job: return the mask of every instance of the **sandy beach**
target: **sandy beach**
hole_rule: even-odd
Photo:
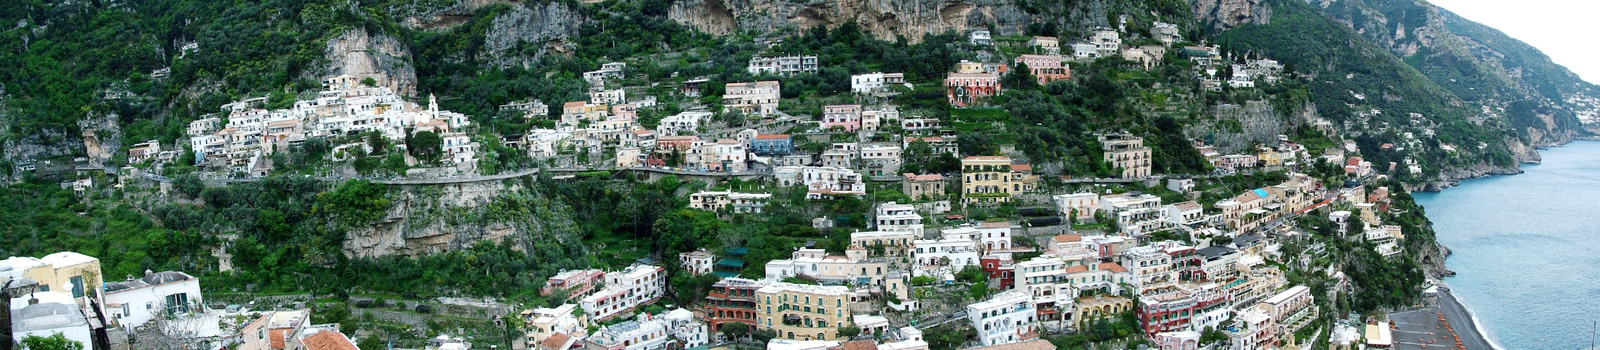
[[[1390,320],[1396,324],[1395,334],[1395,349],[1438,349],[1497,350],[1478,329],[1469,311],[1445,288],[1440,288],[1439,307],[1389,314]],[[1456,347],[1459,338],[1460,347]],[[1441,315],[1444,322],[1440,322]]]

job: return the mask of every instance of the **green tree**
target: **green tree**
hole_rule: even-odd
[[[380,133],[375,131],[364,133],[363,137],[365,141],[372,150],[372,154],[376,155],[386,153],[388,150],[389,144],[389,140]]]
[[[362,338],[358,342],[357,347],[361,349],[386,349],[388,345],[375,334],[373,334]]]
[[[858,326],[852,325],[838,327],[837,332],[836,330],[837,335],[845,339],[852,339],[860,335],[862,331]]]
[[[725,339],[731,340],[740,338],[745,336],[750,335],[750,331],[749,326],[742,323],[734,322],[726,322],[719,325],[719,331],[723,333]]]
[[[190,198],[198,198],[205,188],[204,184],[198,177],[191,174],[184,174],[175,178],[173,185],[179,192]]]
[[[958,280],[969,283],[975,283],[986,280],[985,275],[981,268],[975,265],[967,265],[956,276]]]
[[[68,339],[61,333],[58,332],[48,337],[42,337],[31,335],[22,339],[22,349],[31,350],[82,350],[85,348],[82,343]]]
[[[426,162],[437,162],[442,152],[442,138],[439,134],[429,131],[421,131],[413,134],[409,140],[407,146],[408,151],[414,156]]]
[[[374,78],[370,77],[365,77],[367,78],[363,78],[360,82],[361,84],[370,87],[375,87],[377,82]]]

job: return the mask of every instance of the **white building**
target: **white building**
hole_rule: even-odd
[[[1027,293],[1017,290],[997,294],[989,300],[968,305],[965,313],[976,331],[981,345],[989,346],[1013,343],[1039,337],[1036,328],[1036,311],[1034,303]]]
[[[868,175],[873,176],[892,176],[897,174],[902,164],[901,147],[893,145],[866,145],[861,148],[860,153],[861,165]]]
[[[592,320],[605,320],[616,316],[659,298],[665,290],[666,278],[663,268],[647,265],[634,265],[618,272],[613,272],[605,274],[606,284],[605,288],[582,299],[579,304]]]
[[[680,253],[680,266],[688,273],[692,275],[702,275],[712,273],[715,256],[710,252],[702,248],[695,251]]]
[[[735,213],[760,213],[773,195],[766,193],[744,193],[728,191],[702,191],[690,195],[690,201],[689,208],[711,211],[718,211],[726,208]]]
[[[1114,218],[1121,233],[1131,235],[1143,235],[1171,228],[1170,222],[1166,220],[1161,207],[1161,198],[1154,195],[1130,192],[1122,194],[1104,196],[1100,198],[1103,208]]]
[[[1111,30],[1098,30],[1090,37],[1090,43],[1095,45],[1098,57],[1107,57],[1117,55],[1121,52],[1120,46],[1121,42],[1118,32]]]
[[[666,349],[669,339],[666,321],[652,317],[648,314],[640,314],[639,319],[601,327],[596,333],[585,339],[587,350],[657,350]]]
[[[625,103],[627,102],[625,90],[618,88],[620,89],[608,90],[594,90],[589,93],[589,103],[594,104],[612,105]]]
[[[880,205],[877,209],[874,221],[877,229],[881,231],[902,232],[912,233],[916,237],[922,237],[924,230],[923,219],[915,210],[914,206],[889,202]]]
[[[795,56],[767,57],[753,56],[749,62],[747,70],[751,75],[770,74],[775,74],[783,76],[804,73],[816,73],[819,69],[819,61],[817,56]]]
[[[851,91],[858,94],[868,94],[881,92],[885,91],[888,86],[905,84],[905,80],[902,73],[887,73],[876,72],[872,73],[852,75],[851,80]]]
[[[913,272],[913,276],[932,276],[944,281],[954,280],[954,273],[961,271],[965,266],[978,266],[980,256],[976,241],[967,237],[947,237],[937,240],[913,240],[913,259],[916,263],[916,268]]]
[[[1053,198],[1060,211],[1061,215],[1066,216],[1071,216],[1076,214],[1075,218],[1081,222],[1088,219],[1092,219],[1102,208],[1099,194],[1091,192],[1057,195]]]
[[[167,271],[156,273],[147,273],[145,277],[119,282],[110,282],[105,284],[106,313],[120,326],[129,329],[142,326],[151,320],[161,316],[169,319],[166,332],[170,335],[186,338],[217,336],[221,334],[215,314],[209,315],[201,296],[201,290],[198,279],[182,272]]]
[[[688,349],[709,344],[709,332],[707,324],[695,319],[693,312],[686,309],[678,308],[661,315],[661,319],[665,321],[672,337],[677,339],[681,342],[682,348]]]
[[[540,308],[522,311],[522,316],[527,325],[526,341],[530,348],[557,334],[562,334],[572,337],[581,337],[587,335],[587,318],[575,312],[579,305],[573,304],[564,304],[554,308]]]
[[[63,334],[67,339],[81,343],[87,348],[94,343],[91,329],[83,311],[69,301],[63,302],[42,302],[32,305],[21,303],[13,303],[13,310],[8,310],[11,314],[13,341],[20,343],[22,339],[30,336],[49,337],[57,333]]]
[[[779,166],[774,171],[774,175],[778,182],[779,186],[786,186],[803,185],[808,189],[807,199],[821,199],[833,195],[854,195],[859,196],[865,194],[865,186],[861,174],[847,168],[837,167],[790,166]]]
[[[188,124],[187,133],[190,137],[209,135],[219,130],[222,124],[220,118],[216,117],[209,117],[193,121]]]
[[[692,135],[696,133],[699,127],[713,113],[702,111],[686,111],[678,114],[661,119],[657,127],[656,134],[664,136],[683,135]]]
[[[1171,258],[1163,249],[1152,246],[1140,246],[1128,250],[1123,256],[1123,263],[1133,274],[1134,280],[1132,284],[1137,287],[1136,291],[1141,295],[1151,291],[1157,291],[1172,288],[1177,281],[1177,275],[1170,264]]]

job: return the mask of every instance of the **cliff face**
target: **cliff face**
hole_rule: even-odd
[[[1266,24],[1270,22],[1271,10],[1268,6],[1261,4],[1262,0],[1192,0],[1192,11],[1201,24],[1209,24],[1215,28],[1221,30],[1229,29],[1247,24]]]
[[[410,51],[404,43],[392,37],[382,34],[373,35],[364,29],[351,29],[329,41],[325,53],[329,63],[328,72],[330,76],[345,75],[373,77],[379,86],[386,86],[401,95],[416,96],[417,78]]]
[[[1219,152],[1230,153],[1254,153],[1253,146],[1259,144],[1273,144],[1277,142],[1277,137],[1316,117],[1315,108],[1308,104],[1294,115],[1281,115],[1267,101],[1251,100],[1242,105],[1224,104],[1215,106],[1212,111],[1213,123],[1189,123],[1186,134],[1212,144]]]
[[[480,241],[508,241],[526,251],[534,240],[550,240],[579,244],[569,209],[564,205],[546,198],[537,192],[506,186],[498,181],[453,185],[407,187],[403,189],[385,219],[367,226],[350,229],[343,244],[344,253],[349,257],[418,256],[466,248]]]
[[[987,28],[992,25],[997,35],[1023,33],[1027,25],[1038,20],[1037,16],[1027,13],[1012,0],[805,0],[681,0],[674,3],[669,13],[670,18],[705,32],[720,35],[749,30],[771,32],[789,29],[802,29],[820,26],[832,27],[853,21],[861,25],[863,30],[878,38],[893,41],[900,35],[913,42],[919,41],[924,34]]]
[[[1585,82],[1565,68],[1555,64],[1536,49],[1493,29],[1465,19],[1423,1],[1409,0],[1374,0],[1313,3],[1338,21],[1376,45],[1387,49],[1439,85],[1469,103],[1518,109],[1509,113],[1511,127],[1526,145],[1540,147],[1564,144],[1587,133],[1580,125],[1567,100],[1575,96],[1590,96],[1595,85]],[[1534,101],[1534,105],[1513,106],[1507,101]]]
[[[582,14],[560,2],[551,2],[542,5],[534,3],[526,3],[515,6],[508,12],[495,17],[485,39],[484,43],[489,64],[498,67],[516,66],[527,67],[549,53],[565,54],[573,49],[568,39],[578,36],[582,27],[586,21]],[[524,48],[529,46],[535,47],[530,56]]]

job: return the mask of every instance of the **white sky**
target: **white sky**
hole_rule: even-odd
[[[1429,0],[1434,4],[1465,18],[1499,30],[1540,50],[1556,63],[1566,67],[1590,83],[1600,81],[1600,47],[1595,44],[1592,36],[1600,32],[1600,1],[1588,0]]]

